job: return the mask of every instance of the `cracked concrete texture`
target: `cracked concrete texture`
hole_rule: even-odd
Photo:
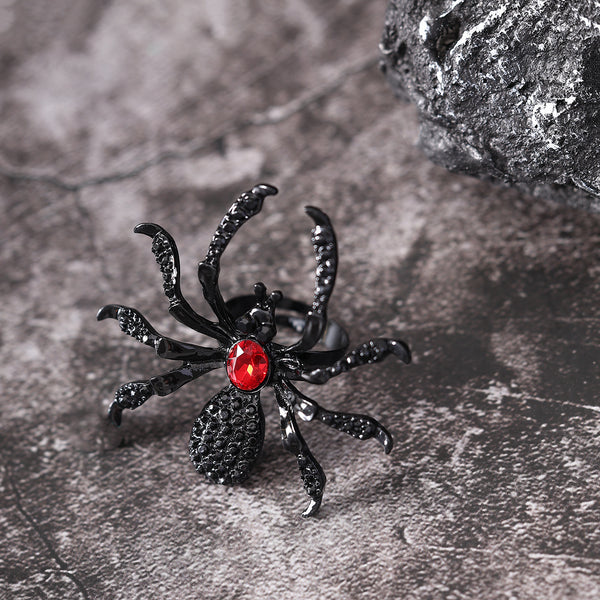
[[[167,13],[148,3],[3,3],[0,10],[0,65],[3,83],[0,104],[0,254],[1,258],[0,375],[4,397],[0,402],[0,598],[145,598],[152,597],[271,598],[596,598],[600,594],[599,459],[599,218],[451,174],[430,164],[414,147],[418,129],[413,108],[396,105],[375,65],[385,3],[349,2],[323,7],[321,2],[291,0],[281,3],[179,3]],[[322,206],[336,226],[342,260],[330,313],[350,328],[353,344],[378,335],[399,335],[413,346],[415,363],[406,369],[391,361],[351,373],[309,393],[327,407],[370,413],[388,426],[397,441],[392,455],[312,423],[301,424],[304,436],[329,477],[319,518],[304,522],[299,516],[305,500],[293,457],[282,450],[272,400],[265,395],[266,437],[262,460],[246,485],[229,488],[209,485],[195,473],[186,453],[189,430],[203,404],[224,385],[220,371],[124,416],[123,428],[113,431],[103,418],[113,392],[121,383],[165,371],[165,364],[109,324],[93,320],[98,306],[115,301],[140,308],[159,329],[179,338],[198,341],[168,316],[155,263],[146,241],[130,233],[136,223],[149,220],[165,225],[179,243],[185,292],[195,306],[204,307],[194,269],[223,213],[236,195],[260,179],[272,182],[282,190],[235,238],[223,260],[222,285],[225,297],[246,292],[257,279],[293,298],[310,299],[314,264],[303,204]]]

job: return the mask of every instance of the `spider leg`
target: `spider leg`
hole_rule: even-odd
[[[311,237],[317,262],[314,296],[312,305],[306,316],[302,337],[297,343],[291,346],[289,350],[297,352],[305,352],[315,346],[322,336],[327,323],[327,306],[334,287],[338,264],[337,244],[335,233],[328,216],[319,209],[308,205],[305,210],[315,223]]]
[[[152,223],[141,223],[134,228],[134,232],[143,234],[152,238],[152,251],[160,268],[163,278],[163,290],[169,301],[169,312],[177,320],[194,330],[225,343],[229,343],[227,334],[219,325],[208,320],[195,312],[183,296],[180,287],[180,262],[177,247],[171,235],[160,226]]]
[[[162,358],[176,360],[187,360],[192,362],[210,360],[224,360],[224,350],[204,347],[175,340],[159,334],[141,313],[135,309],[120,305],[113,304],[102,307],[96,316],[99,321],[109,318],[116,319],[122,331],[142,343],[155,349],[158,356]]]
[[[260,212],[265,197],[279,192],[275,187],[265,184],[258,184],[249,191],[242,193],[224,216],[217,228],[210,243],[205,259],[198,266],[198,277],[203,288],[204,297],[217,317],[221,327],[233,334],[235,330],[234,321],[221,294],[218,284],[221,257],[227,246],[235,234],[246,221]]]
[[[316,384],[324,384],[331,378],[346,372],[353,368],[367,364],[379,363],[391,354],[395,355],[403,362],[407,364],[411,362],[411,355],[410,350],[406,344],[399,340],[384,338],[377,338],[360,345],[345,357],[328,367],[320,368],[310,371],[301,373],[301,378],[308,382]]]
[[[393,440],[387,429],[376,420],[368,415],[330,411],[322,407],[314,400],[305,395],[289,382],[285,382],[295,397],[295,406],[301,418],[306,421],[318,420],[328,426],[360,440],[375,438],[382,446],[386,455],[391,452],[393,445]]]
[[[116,392],[115,397],[109,408],[109,416],[115,425],[120,426],[123,408],[132,410],[142,405],[153,395],[164,396],[171,394],[185,384],[216,368],[222,364],[221,362],[191,363],[184,363],[178,368],[146,380],[135,381],[126,383],[120,386]]]
[[[326,478],[322,468],[313,456],[301,434],[294,415],[293,404],[294,399],[293,392],[280,383],[274,383],[274,388],[280,416],[282,441],[284,448],[296,456],[305,490],[310,498],[310,503],[302,514],[303,518],[313,516],[320,509]]]
[[[224,484],[235,484],[244,481],[248,476],[262,448],[264,437],[264,417],[260,402],[259,392],[244,392],[230,385],[216,395],[207,403],[194,423],[191,433],[189,445],[190,458],[198,471],[204,474],[212,482]]]

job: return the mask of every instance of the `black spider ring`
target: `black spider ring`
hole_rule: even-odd
[[[190,457],[197,470],[215,483],[230,484],[242,482],[248,477],[262,447],[264,436],[264,418],[260,401],[260,391],[266,384],[273,387],[279,410],[284,448],[296,456],[304,487],[311,501],[302,516],[313,516],[320,507],[326,479],[323,470],[310,451],[300,432],[293,410],[305,421],[316,420],[361,440],[375,438],[388,454],[392,448],[392,439],[388,431],[370,416],[327,410],[298,390],[292,381],[320,384],[357,366],[379,362],[392,353],[407,365],[411,359],[409,347],[399,339],[377,338],[362,344],[346,355],[348,335],[340,325],[327,318],[327,307],[335,282],[338,258],[335,233],[327,215],[317,208],[309,206],[305,210],[315,223],[311,238],[317,261],[315,290],[312,305],[284,298],[280,290],[268,294],[263,283],[254,284],[254,295],[236,297],[225,303],[218,285],[221,256],[234,235],[247,220],[260,212],[265,197],[277,193],[276,187],[260,184],[239,196],[217,227],[205,258],[198,266],[198,275],[205,298],[217,318],[217,322],[210,321],[193,310],[181,293],[179,255],[173,238],[159,225],[148,223],[138,224],[133,231],[152,237],[152,251],[162,272],[164,293],[168,297],[170,314],[186,326],[219,342],[218,348],[209,348],[175,340],[159,334],[138,310],[120,305],[106,305],[98,312],[97,319],[115,318],[122,331],[154,349],[161,358],[183,361],[180,367],[146,380],[125,383],[117,391],[108,414],[116,425],[120,425],[123,409],[136,409],[154,395],[167,396],[185,384],[218,367],[226,366],[230,383],[207,403],[194,423],[189,444]],[[290,328],[301,335],[297,343],[287,346],[274,342],[278,326]]]

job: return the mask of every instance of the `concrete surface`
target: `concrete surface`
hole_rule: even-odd
[[[418,129],[414,109],[394,99],[377,67],[377,50],[385,9],[385,2],[183,2],[169,4],[6,0],[0,3],[1,95],[0,108],[0,237],[2,308],[0,315],[0,598],[211,598],[544,599],[596,598],[600,595],[599,394],[600,218],[449,173],[429,163],[414,146]],[[238,193],[264,179],[282,190],[233,241],[223,261],[222,284],[225,297],[249,291],[258,278],[293,298],[311,299],[314,262],[303,204],[313,203],[328,212],[336,227],[342,261],[329,312],[351,330],[353,344],[381,335],[400,335],[413,346],[414,364],[405,368],[392,361],[355,371],[308,392],[327,407],[368,412],[389,427],[397,443],[391,455],[315,423],[303,424],[304,435],[329,478],[319,518],[300,519],[306,501],[293,457],[281,448],[274,404],[265,396],[266,438],[262,460],[248,482],[237,489],[211,485],[195,473],[187,454],[188,431],[204,403],[223,386],[225,375],[219,370],[167,397],[126,413],[120,431],[107,426],[104,415],[115,389],[123,382],[160,373],[166,365],[110,322],[96,323],[95,311],[108,301],[136,306],[164,333],[197,342],[169,317],[148,240],[131,232],[138,221],[158,221],[174,235],[181,250],[184,291],[196,307],[204,308],[194,271],[222,214]]]

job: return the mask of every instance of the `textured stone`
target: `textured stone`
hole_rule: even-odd
[[[600,210],[600,153],[598,146],[600,131],[600,24],[597,1],[589,0],[573,2],[566,0],[501,0],[390,0],[382,42],[383,66],[392,87],[398,95],[415,103],[419,111],[421,147],[433,161],[451,170],[505,182],[542,196],[553,198],[596,210]]]

